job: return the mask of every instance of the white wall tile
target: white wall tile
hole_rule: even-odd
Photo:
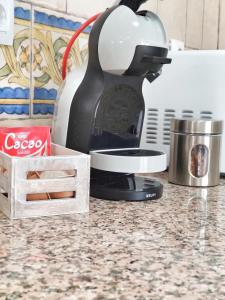
[[[42,6],[53,9],[61,11],[66,11],[66,0],[24,0],[27,2]],[[77,0],[73,0],[74,2]]]
[[[149,1],[148,1],[141,6],[141,9],[145,9],[156,13],[157,11],[158,4],[158,0],[151,0]]]
[[[205,0],[204,18],[203,31],[203,41],[202,48],[205,49],[216,49],[218,45],[218,41],[219,13],[219,4],[220,0]]]
[[[187,0],[159,0],[158,3],[158,13],[162,20],[166,28],[169,38],[176,39],[183,41],[185,41],[186,25],[187,4]]]
[[[219,48],[221,49],[225,49],[225,0],[221,0],[220,15],[220,20],[219,37]]]
[[[88,18],[98,13],[102,12],[107,8],[113,5],[116,1],[117,0],[71,0],[67,0],[67,12],[71,14],[74,14],[81,17]]]
[[[204,1],[205,0],[188,0],[187,13],[187,20],[186,41],[186,46],[190,48],[201,49],[202,45],[203,25],[204,2]]]

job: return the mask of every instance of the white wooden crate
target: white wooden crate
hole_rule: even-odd
[[[90,156],[63,147],[52,143],[52,156],[44,157],[23,157],[25,158],[12,157],[0,151],[0,164],[2,172],[0,174],[0,210],[11,219],[16,219],[66,214],[81,213],[89,212],[89,195],[90,173]],[[42,172],[44,171],[74,171],[75,176],[69,177],[41,179],[27,179],[28,172]],[[27,201],[27,194],[52,193],[58,192],[75,192],[75,196],[70,198],[33,201]]]

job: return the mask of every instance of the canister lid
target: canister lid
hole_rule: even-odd
[[[222,134],[223,130],[223,121],[219,120],[215,120],[197,119],[173,119],[171,122],[171,131],[174,132],[178,133],[197,134]]]

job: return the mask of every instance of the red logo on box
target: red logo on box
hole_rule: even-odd
[[[21,127],[19,128],[0,128],[0,151],[8,154],[12,156],[24,157],[25,156],[42,156],[47,155],[45,156],[51,155],[51,146],[50,127]]]

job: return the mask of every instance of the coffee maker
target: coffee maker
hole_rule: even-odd
[[[66,147],[91,155],[91,196],[102,199],[136,201],[151,200],[161,198],[164,189],[160,182],[135,175],[137,173],[151,173],[163,171],[167,166],[166,155],[159,151],[153,151],[139,148],[145,112],[145,103],[142,93],[142,86],[145,79],[151,83],[160,75],[163,65],[171,63],[171,59],[167,58],[168,46],[165,30],[158,16],[148,11],[136,11],[121,1],[121,4],[106,10],[96,21],[91,31],[89,39],[89,58],[87,70],[83,80],[76,92],[71,105],[68,127]],[[151,130],[151,124],[148,129]]]

